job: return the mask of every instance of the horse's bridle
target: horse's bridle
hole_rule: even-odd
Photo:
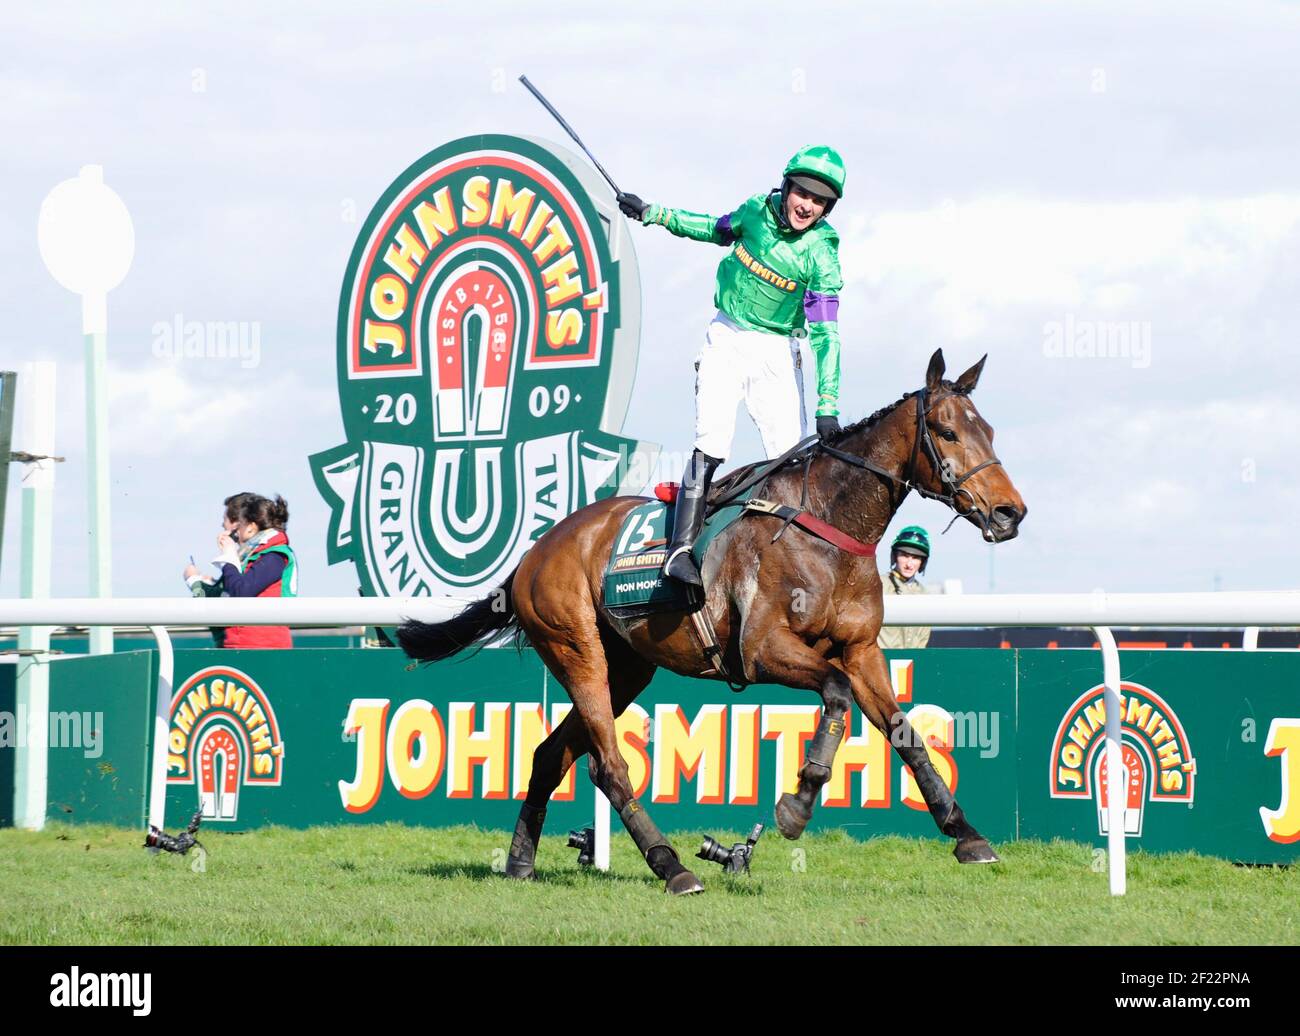
[[[901,478],[876,466],[863,458],[844,452],[819,441],[814,444],[815,449],[845,463],[868,470],[924,497],[942,502],[955,512],[954,518],[974,516],[986,534],[989,530],[990,514],[978,509],[975,495],[963,484],[978,472],[992,465],[1002,465],[995,455],[955,478],[950,475],[948,465],[940,453],[928,425],[928,389],[923,387],[914,394],[916,402],[917,427],[906,477]],[[943,493],[932,491],[920,485],[917,478],[918,459],[923,450],[944,489]],[[963,494],[969,501],[969,507],[963,510],[959,500]]]

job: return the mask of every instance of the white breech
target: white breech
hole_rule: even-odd
[[[729,456],[733,440],[737,404],[742,398],[759,431],[767,457],[775,457],[797,444],[806,434],[800,340],[783,334],[745,330],[720,311],[708,327],[705,343],[696,360],[696,429],[695,448],[706,454],[724,460]]]

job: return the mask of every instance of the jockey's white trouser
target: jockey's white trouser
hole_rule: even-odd
[[[696,360],[696,426],[695,449],[724,461],[730,454],[734,432],[737,404],[743,399],[759,431],[768,459],[779,455],[798,443],[806,434],[800,340],[786,335],[743,329],[720,311],[708,326],[705,343]]]

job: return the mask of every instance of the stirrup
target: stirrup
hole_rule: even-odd
[[[663,567],[664,575],[682,582],[702,588],[703,584],[701,573],[692,555],[693,544],[688,543],[676,548],[666,561]]]

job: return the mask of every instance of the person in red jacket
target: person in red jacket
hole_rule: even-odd
[[[213,582],[202,581],[197,568],[191,563],[183,574],[193,593],[197,585],[200,596],[265,597],[297,597],[297,576],[296,559],[284,530],[288,520],[287,502],[279,495],[273,500],[251,493],[240,493],[226,499],[222,530],[217,539],[220,552],[213,562],[220,569],[220,577]],[[228,648],[289,648],[293,646],[289,628],[284,626],[227,627],[221,646]]]

